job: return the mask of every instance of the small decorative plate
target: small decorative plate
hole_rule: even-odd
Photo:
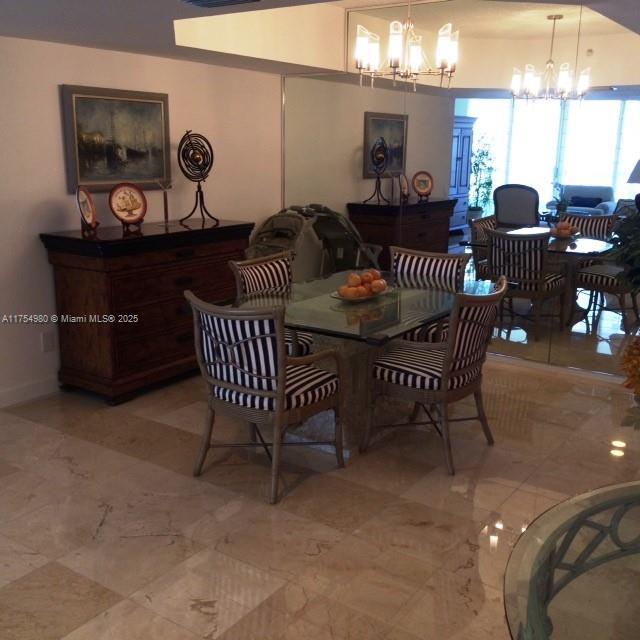
[[[118,183],[111,191],[109,195],[109,205],[114,216],[125,225],[141,223],[147,211],[147,203],[143,192],[135,185],[131,183]]]
[[[76,200],[80,215],[83,229],[95,229],[99,224],[96,217],[96,210],[93,200],[89,191],[85,186],[79,185],[76,191]]]
[[[414,192],[421,198],[426,198],[431,194],[433,187],[433,178],[431,174],[426,171],[418,171],[413,177],[411,182]]]

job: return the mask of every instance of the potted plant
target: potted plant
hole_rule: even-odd
[[[493,188],[493,158],[490,146],[486,139],[482,138],[478,141],[471,158],[471,163],[470,170],[471,176],[469,201],[471,204],[468,209],[469,213],[468,218],[473,219],[480,217],[485,208],[488,206],[491,200]]]
[[[569,205],[569,201],[564,198],[563,191],[563,185],[559,183],[554,183],[554,195],[552,200],[555,204],[556,214],[566,213]]]

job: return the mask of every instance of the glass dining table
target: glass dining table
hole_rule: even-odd
[[[337,288],[346,283],[348,272],[337,272],[325,278],[293,284],[289,291],[240,299],[234,304],[237,308],[285,306],[285,326],[290,329],[311,332],[314,336],[314,349],[336,348],[344,365],[343,393],[347,400],[342,417],[346,451],[358,446],[364,426],[363,418],[366,414],[370,368],[379,351],[387,342],[423,325],[448,316],[454,304],[454,293],[426,288],[415,289],[395,286],[390,273],[382,273],[390,285],[387,291],[372,299],[356,302],[342,300],[337,297]],[[470,281],[465,284],[465,293],[482,294],[491,292],[492,283],[484,281]],[[309,437],[318,437],[323,425],[311,425]]]

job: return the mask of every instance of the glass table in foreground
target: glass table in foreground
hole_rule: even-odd
[[[374,345],[380,345],[418,327],[448,316],[453,306],[454,294],[436,289],[395,288],[388,273],[382,274],[390,283],[389,289],[376,297],[365,301],[344,301],[336,297],[337,288],[345,283],[349,272],[338,272],[326,278],[293,284],[290,292],[286,294],[261,295],[257,297],[248,297],[235,305],[240,308],[255,306],[258,301],[261,306],[274,306],[285,305],[285,325],[291,329],[303,330],[334,337],[359,341]],[[481,294],[490,292],[492,284],[482,281],[465,283],[465,293]]]
[[[601,488],[572,498],[550,509],[535,520],[518,540],[510,557],[505,574],[505,608],[511,636],[516,640],[636,640],[640,635],[640,481]]]

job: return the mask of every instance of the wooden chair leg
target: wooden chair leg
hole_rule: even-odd
[[[342,469],[345,465],[344,461],[343,448],[342,416],[342,402],[339,398],[338,403],[334,409],[334,444],[338,467]]]
[[[277,417],[274,422],[273,429],[272,460],[270,497],[269,498],[270,504],[276,504],[278,500],[279,472],[282,443],[282,426],[280,417]]]
[[[483,401],[482,393],[481,389],[474,392],[474,396],[479,418],[488,445],[491,446],[494,444],[494,440],[487,418],[484,408]]]
[[[203,465],[208,451],[210,447],[211,435],[215,418],[215,412],[210,404],[208,407],[206,420],[202,438],[201,446],[193,472],[193,475],[197,477],[201,474]]]
[[[450,475],[455,475],[455,470],[453,460],[450,437],[448,414],[448,405],[444,403],[440,405],[440,411],[441,427],[445,459],[447,469]]]

